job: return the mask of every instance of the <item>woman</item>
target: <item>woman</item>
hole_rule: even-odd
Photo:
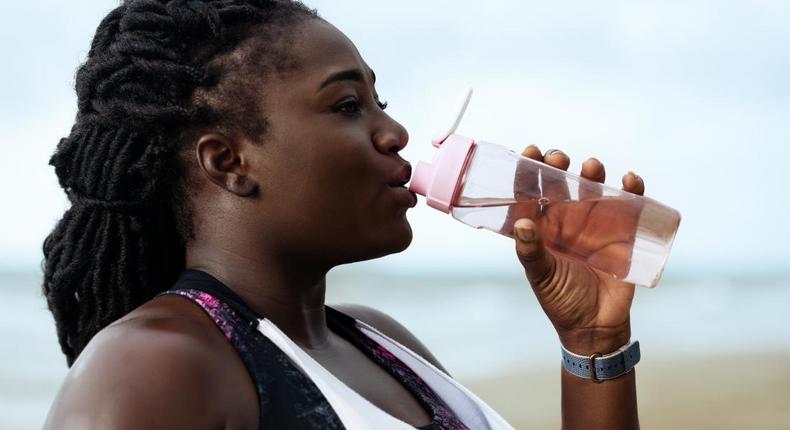
[[[380,257],[406,249],[413,238],[405,213],[415,202],[401,185],[410,179],[411,168],[398,154],[408,141],[407,131],[385,113],[374,87],[375,76],[347,37],[301,4],[289,1],[239,0],[196,1],[131,0],[111,12],[99,25],[87,60],[76,75],[79,110],[71,135],[61,140],[51,162],[73,204],[45,242],[45,293],[70,370],[49,414],[46,428],[341,428],[353,424],[328,392],[336,388],[349,398],[359,396],[369,413],[420,428],[480,428],[477,421],[429,379],[453,386],[435,357],[403,326],[378,311],[362,306],[324,307],[325,274],[337,265]],[[613,352],[630,340],[629,314],[634,287],[601,275],[586,265],[561,258],[542,248],[540,219],[516,221],[516,251],[539,300],[566,349],[580,355]],[[634,371],[601,383],[561,371],[564,428],[637,428]],[[524,155],[566,170],[570,159],[559,150],[545,153],[531,145]],[[498,420],[483,403],[459,388],[464,400],[491,422]],[[581,169],[585,177],[603,182],[604,167],[592,158]],[[640,178],[630,173],[623,178],[624,189],[640,194],[645,190]],[[323,379],[310,372],[329,371]],[[325,380],[341,381],[327,389]]]

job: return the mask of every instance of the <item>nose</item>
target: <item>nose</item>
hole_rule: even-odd
[[[409,137],[407,130],[399,123],[387,115],[384,115],[385,119],[380,127],[374,132],[373,141],[379,151],[383,153],[397,153],[407,145]]]

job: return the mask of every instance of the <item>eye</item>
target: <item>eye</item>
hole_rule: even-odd
[[[337,112],[349,115],[350,114],[357,114],[360,110],[360,103],[355,99],[349,99],[342,102],[335,106],[334,110]]]
[[[347,115],[353,115],[361,112],[362,106],[359,100],[353,98],[351,99],[347,99],[341,102],[334,107],[334,111]],[[379,109],[384,110],[388,107],[388,102],[381,102],[377,98],[375,102]]]

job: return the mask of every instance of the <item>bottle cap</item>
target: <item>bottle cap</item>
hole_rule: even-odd
[[[448,214],[461,185],[463,176],[473,152],[474,143],[472,139],[456,134],[451,134],[436,145],[439,149],[432,163],[420,161],[417,164],[409,186],[409,190],[426,197],[428,205]]]

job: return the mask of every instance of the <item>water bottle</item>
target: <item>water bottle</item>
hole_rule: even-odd
[[[471,96],[470,92],[450,132],[432,143],[438,150],[432,163],[417,162],[409,187],[410,191],[425,196],[428,205],[443,212],[472,227],[485,229],[514,238],[513,224],[520,218],[531,218],[539,227],[546,247],[555,252],[589,265],[603,273],[636,285],[655,287],[660,279],[681,219],[679,212],[655,200],[604,185],[527,158],[506,147],[454,134]]]

